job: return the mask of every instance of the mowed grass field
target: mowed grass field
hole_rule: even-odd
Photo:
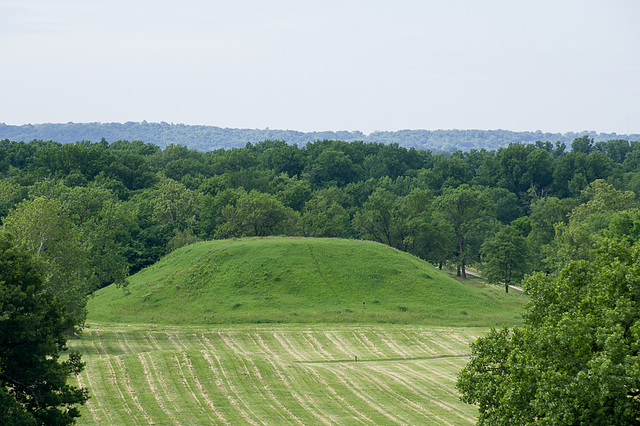
[[[407,425],[446,424],[456,425],[473,424],[476,419],[476,407],[461,403],[454,388],[457,373],[468,360],[470,342],[487,331],[483,328],[450,328],[415,325],[318,325],[292,324],[286,325],[188,326],[89,324],[82,339],[70,342],[72,349],[81,351],[87,364],[85,371],[77,378],[78,384],[90,388],[91,398],[83,409],[79,424],[144,425],[241,424],[266,425],[302,424],[311,425],[403,424]]]
[[[364,424],[385,425],[473,424],[477,417],[476,408],[460,402],[455,388],[456,376],[469,359],[469,344],[492,326],[517,325],[526,296],[514,291],[506,296],[503,289],[475,278],[461,283],[416,257],[376,243],[347,240],[292,238],[253,238],[199,243],[182,248],[132,277],[128,290],[109,287],[99,290],[89,302],[89,323],[81,339],[70,341],[70,349],[81,352],[87,368],[76,380],[92,395],[78,424],[130,425],[209,425],[353,425]]]

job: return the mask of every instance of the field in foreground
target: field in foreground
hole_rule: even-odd
[[[87,328],[82,339],[70,342],[71,348],[82,352],[87,365],[77,382],[90,389],[91,397],[78,424],[134,425],[139,424],[269,424],[316,424],[333,425],[368,424],[473,424],[476,419],[476,408],[460,402],[454,388],[457,373],[468,362],[469,342],[486,333],[486,329],[469,327],[453,328],[418,325],[356,325],[330,324],[200,326],[94,324]]]

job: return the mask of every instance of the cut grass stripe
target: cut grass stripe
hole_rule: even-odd
[[[354,396],[359,399],[364,406],[371,410],[373,410],[383,416],[386,422],[390,421],[396,424],[409,425],[409,423],[397,416],[386,410],[376,402],[377,398],[372,395],[371,388],[362,384],[362,377],[355,377],[352,375],[346,375],[342,369],[332,369],[331,371],[339,384],[340,384]]]
[[[132,416],[137,417],[141,415],[146,421],[146,423],[151,425],[155,423],[143,407],[134,388],[131,383],[131,380],[122,356],[115,356],[116,365],[118,366],[117,374],[118,373],[117,377],[121,377],[123,386],[125,390],[129,400],[133,402],[133,404],[139,413],[130,412]],[[123,400],[124,398],[124,392],[123,395]]]
[[[394,372],[393,369],[376,366],[370,367],[380,375],[390,379],[384,382],[394,382],[406,388],[410,394],[420,397],[428,401],[430,405],[435,405],[471,423],[475,423],[475,419],[467,416],[462,412],[440,398],[434,398],[433,395],[425,391],[425,382],[429,382],[434,385],[431,390],[435,387],[439,393],[444,393],[452,400],[457,400],[458,395],[450,390],[454,383],[444,383],[427,379],[420,369],[413,369],[405,364],[398,366],[398,372]],[[446,423],[445,419],[439,417],[435,412],[430,413],[443,422]],[[420,384],[409,378],[420,377]]]
[[[390,381],[380,380],[384,377],[390,377],[384,369],[372,367],[364,371],[360,370],[354,371],[354,366],[349,366],[346,368],[359,376],[365,378],[369,381],[369,386],[375,386],[392,401],[391,405],[396,406],[400,406],[404,408],[403,412],[407,413],[407,410],[413,411],[420,417],[424,417],[433,421],[435,419],[438,423],[442,424],[453,425],[442,417],[439,416],[432,411],[428,409],[426,404],[419,404],[391,387]],[[404,383],[397,381],[393,384],[401,384],[401,392],[415,397],[415,392],[407,388]]]
[[[145,377],[150,391],[157,403],[160,408],[173,424],[179,424],[174,415],[173,412],[167,409],[165,402],[161,396],[155,383],[155,379],[152,375],[146,359],[143,354],[138,354],[138,358],[141,364],[143,371]],[[166,395],[166,391],[164,394]]]
[[[99,420],[98,410],[101,408],[95,406],[100,404],[101,398],[97,398],[97,405],[91,398],[87,401],[86,405],[92,417],[93,421],[97,423]],[[81,373],[81,374],[76,374],[74,377],[76,381],[77,386],[81,388],[87,388]],[[91,387],[91,383],[86,383]],[[94,395],[99,395],[98,393]]]

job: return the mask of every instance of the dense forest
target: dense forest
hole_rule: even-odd
[[[281,141],[264,141],[241,148],[201,152],[176,144],[164,148],[138,141],[57,143],[36,140],[29,143],[0,141],[0,216],[4,228],[25,244],[45,265],[53,287],[79,322],[84,318],[84,296],[96,289],[113,283],[125,285],[127,276],[157,261],[163,255],[186,244],[202,240],[251,236],[288,235],[369,239],[406,251],[438,265],[455,265],[463,278],[469,265],[479,265],[493,282],[514,283],[531,271],[555,272],[568,260],[588,258],[591,246],[599,235],[621,235],[629,239],[637,238],[640,221],[637,199],[640,189],[640,143],[621,140],[595,142],[587,136],[575,139],[569,147],[562,143],[513,144],[496,150],[457,151],[449,156],[387,144],[320,140],[300,148]]]
[[[51,140],[63,143],[74,143],[81,140],[96,141],[103,139],[111,143],[120,140],[139,140],[156,145],[163,149],[173,143],[201,151],[208,151],[223,148],[227,149],[244,147],[248,143],[256,144],[265,140],[283,140],[292,145],[303,146],[309,142],[320,140],[339,140],[347,142],[356,142],[396,144],[402,147],[450,153],[459,150],[483,149],[492,150],[507,146],[511,143],[534,143],[538,141],[560,142],[569,145],[574,139],[587,136],[597,142],[617,139],[640,140],[640,135],[618,135],[614,133],[579,132],[551,133],[538,131],[532,132],[517,132],[505,130],[420,130],[376,131],[367,135],[359,131],[340,131],[302,132],[293,130],[224,128],[213,126],[177,124],[164,122],[158,123],[145,122],[107,123],[51,123],[20,125],[7,125],[0,122],[0,140],[9,139],[14,141]]]

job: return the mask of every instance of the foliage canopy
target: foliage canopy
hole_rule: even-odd
[[[71,325],[62,305],[44,287],[43,277],[30,255],[18,248],[13,238],[2,232],[0,238],[0,420],[3,425],[71,424],[80,415],[76,405],[87,401],[87,392],[67,384],[68,375],[78,373],[84,368],[79,355],[71,353],[67,361],[60,361],[60,352],[66,349],[67,331]]]
[[[525,311],[523,326],[511,329],[493,330],[472,345],[472,359],[460,374],[457,384],[464,401],[479,405],[479,424],[640,424],[640,270],[640,242],[631,246],[626,242],[603,239],[593,253],[593,261],[577,260],[566,265],[555,279],[550,279],[540,272],[525,279],[524,284],[532,298]]]

